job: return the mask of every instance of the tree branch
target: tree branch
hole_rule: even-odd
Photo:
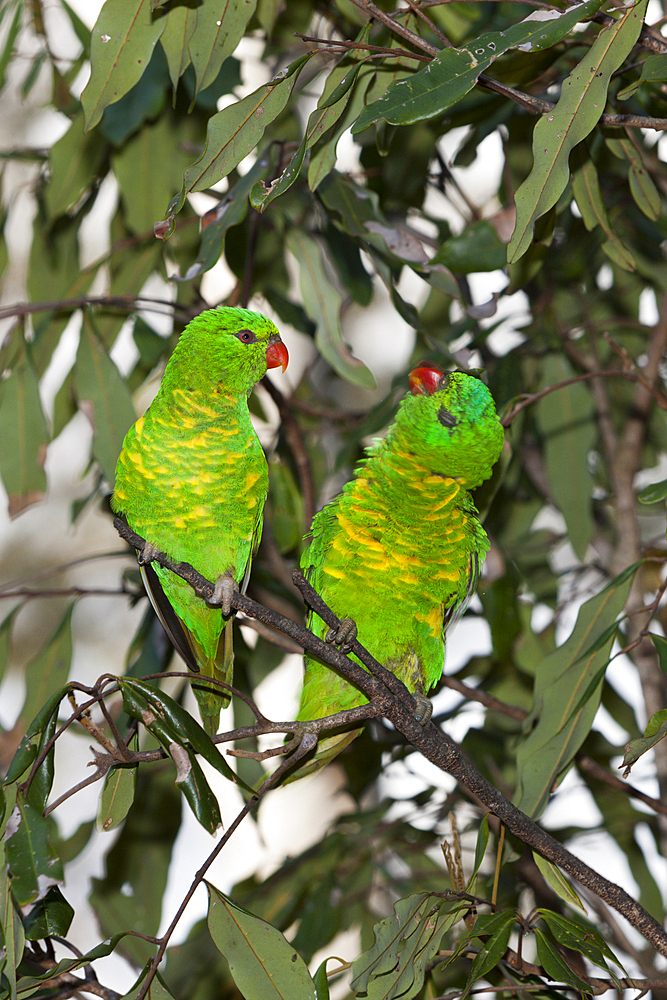
[[[232,595],[232,606],[248,615],[270,623],[301,643],[305,649],[332,666],[373,701],[377,713],[387,718],[406,739],[431,762],[451,775],[478,798],[518,839],[561,868],[623,915],[662,955],[667,956],[667,934],[661,925],[621,887],[606,879],[575,856],[518,809],[468,762],[461,751],[432,722],[423,727],[415,718],[412,697],[400,680],[385,669],[355,640],[351,649],[373,673],[367,671],[296,623],[264,608],[240,593]],[[202,597],[211,600],[215,587],[186,563],[175,563],[159,551],[154,557],[157,562],[189,582]],[[295,581],[317,614],[331,627],[337,627],[340,622],[299,572],[295,574]],[[127,527],[119,518],[113,523],[121,535],[141,552],[146,541]],[[262,788],[267,789],[293,765],[294,755],[285,761]],[[251,807],[252,800],[233,824],[233,830]],[[155,961],[154,969],[164,953],[163,949]],[[229,839],[232,829],[225,834],[224,843]],[[297,751],[299,760],[307,753]]]

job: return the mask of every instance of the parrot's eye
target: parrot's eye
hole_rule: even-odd
[[[245,329],[234,333],[241,342],[246,344],[253,343],[256,339],[255,334],[251,330]]]
[[[453,414],[446,410],[444,406],[441,406],[438,412],[437,417],[438,421],[445,427],[454,427],[460,423],[459,419]]]

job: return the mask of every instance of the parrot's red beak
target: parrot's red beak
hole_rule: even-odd
[[[267,369],[281,367],[283,372],[288,368],[289,357],[288,350],[282,341],[278,341],[269,344],[266,353]]]
[[[436,391],[440,384],[441,380],[445,373],[435,364],[430,362],[412,370],[409,375],[410,389],[413,395],[424,394],[432,395]]]

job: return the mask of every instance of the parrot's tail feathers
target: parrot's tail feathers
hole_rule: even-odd
[[[143,564],[141,568],[141,574],[151,603],[161,623],[171,642],[190,670],[198,674],[200,669],[196,653],[193,646],[191,637],[174,611],[172,606],[165,594],[156,572],[150,564]]]
[[[284,780],[283,784],[287,784],[306,776],[316,774],[332,761],[361,733],[363,729],[356,729],[320,739],[312,756],[309,758]]]

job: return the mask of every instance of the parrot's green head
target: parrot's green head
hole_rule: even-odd
[[[409,375],[411,392],[402,402],[396,424],[402,433],[404,446],[412,449],[416,458],[424,462],[432,473],[445,475],[457,479],[467,488],[475,488],[491,475],[492,468],[499,456],[504,442],[504,433],[496,412],[494,401],[488,389],[478,378],[462,372],[445,373],[434,364],[428,363],[413,370]]]
[[[274,323],[261,314],[238,307],[221,307],[203,312],[192,320],[183,332],[165,372],[162,384],[164,389],[180,388],[209,390],[218,385],[229,391],[249,394],[252,388],[265,374],[268,368],[282,367],[284,372],[289,360],[288,352]]]

